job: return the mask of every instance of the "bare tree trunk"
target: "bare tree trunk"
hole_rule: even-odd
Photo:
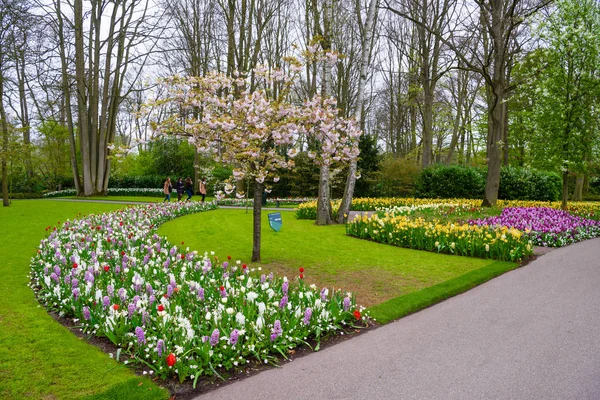
[[[8,171],[7,164],[9,141],[9,135],[8,124],[6,118],[6,114],[3,101],[4,97],[4,78],[1,70],[0,72],[0,120],[2,132],[2,152],[1,156],[2,162],[1,161],[2,175],[2,190],[3,206],[7,207],[10,205],[8,189]]]
[[[500,104],[502,97],[502,87],[497,87],[498,92],[493,96],[496,100],[495,104],[490,105],[489,111],[491,123],[488,128],[488,144],[487,148],[488,168],[486,179],[486,184],[482,206],[486,207],[495,206],[498,198],[498,194],[501,168],[502,164],[502,144],[501,140],[504,128],[504,122],[503,113],[504,107]]]
[[[199,181],[200,183],[200,174],[199,155],[199,151],[198,149],[195,145],[194,148],[194,185],[196,185],[192,187],[197,187],[198,183]]]
[[[367,72],[370,60],[372,38],[374,29],[374,24],[377,14],[378,0],[370,0],[362,43],[361,71],[354,118],[363,128],[364,124],[362,117],[364,103],[365,91],[367,80]],[[357,160],[351,160],[350,164],[343,197],[342,202],[336,216],[336,222],[340,223],[344,223],[347,219],[350,210],[356,182],[357,164]]]
[[[485,207],[495,206],[497,202],[502,161],[502,139],[504,132],[505,114],[504,100],[506,87],[506,62],[507,64],[506,44],[504,34],[504,24],[509,21],[503,21],[502,16],[503,15],[502,0],[492,0],[493,6],[491,10],[491,38],[494,43],[493,62],[493,69],[491,83],[488,87],[488,132],[487,151],[488,167],[484,197],[482,204]]]
[[[563,182],[562,197],[562,201],[561,206],[562,210],[567,210],[568,203],[569,187],[569,172],[566,168],[563,174]]]
[[[76,153],[75,131],[71,105],[71,95],[69,77],[70,77],[67,64],[64,34],[64,26],[61,8],[60,9],[61,0],[57,0],[55,4],[56,8],[57,21],[58,25],[57,29],[58,33],[61,64],[61,73],[62,77],[61,81],[62,91],[65,107],[65,111],[69,136],[70,150],[71,167],[73,175],[75,188],[78,196],[83,195],[82,190]]]
[[[577,173],[576,177],[576,181],[574,194],[573,199],[575,201],[582,201],[584,184],[584,180],[585,176],[581,173]]]
[[[252,262],[256,262],[260,261],[261,257],[261,222],[262,200],[263,190],[264,184],[255,181],[254,191],[253,218],[253,239]]]
[[[320,168],[320,175],[316,225],[328,225],[333,222],[330,210],[329,185],[330,174],[329,165],[323,163]],[[323,7],[323,32],[321,41],[323,49],[326,53],[331,50],[331,38],[330,38],[332,14],[332,7],[331,0],[325,0]],[[325,60],[323,66],[322,93],[323,100],[331,96],[331,68]]]
[[[317,216],[316,223],[318,225],[328,225],[332,223],[331,210],[331,200],[329,194],[329,165],[323,164],[320,169],[319,189],[318,194]]]
[[[94,192],[94,186],[92,182],[90,152],[90,128],[89,117],[87,108],[88,100],[88,91],[86,85],[86,72],[84,46],[83,19],[83,9],[82,0],[74,0],[74,12],[75,44],[75,74],[77,85],[77,95],[78,125],[82,160],[83,180],[83,196],[91,196]]]
[[[20,107],[22,128],[23,130],[23,143],[25,147],[23,156],[26,169],[26,174],[29,181],[27,185],[28,190],[31,191],[31,180],[33,177],[33,170],[31,158],[30,143],[31,145],[30,134],[30,126],[29,115],[25,85],[26,80],[25,71],[25,59],[24,50],[21,49],[15,58],[18,84]]]

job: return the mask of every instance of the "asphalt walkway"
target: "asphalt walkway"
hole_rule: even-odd
[[[600,399],[600,238],[555,250],[529,264],[437,305],[344,342],[285,364],[280,368],[268,370],[203,395],[197,399],[429,399],[544,399]]]

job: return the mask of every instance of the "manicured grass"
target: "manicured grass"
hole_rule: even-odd
[[[486,268],[492,265],[507,270],[516,267],[514,263],[438,254],[395,247],[345,236],[345,225],[318,227],[312,221],[295,219],[294,213],[283,211],[283,229],[279,232],[274,232],[268,227],[267,212],[263,212],[262,247],[262,262],[259,266],[265,271],[273,271],[289,277],[297,276],[299,267],[305,267],[305,279],[310,283],[347,290],[356,294],[358,303],[370,307],[452,280],[470,272],[480,270],[486,275]],[[241,210],[221,210],[186,216],[159,227],[159,234],[167,236],[172,243],[180,243],[184,240],[186,246],[199,251],[214,251],[222,259],[229,255],[246,263],[251,259],[252,215]],[[376,311],[373,315],[377,318],[386,316],[383,312]]]
[[[386,323],[430,306],[451,297],[464,292],[495,277],[518,267],[518,264],[496,261],[482,268],[471,271],[463,275],[419,291],[395,298],[374,306],[370,308],[371,313],[377,316],[378,323]]]
[[[62,399],[78,398],[101,399],[167,399],[169,395],[167,391],[158,387],[148,379],[137,376],[121,364],[117,363],[97,348],[86,343],[51,318],[35,299],[32,290],[28,287],[29,261],[45,232],[44,228],[57,222],[75,218],[78,213],[96,213],[117,209],[123,205],[61,202],[48,200],[16,200],[11,207],[0,209],[0,272],[2,277],[0,284],[3,305],[0,309],[0,398],[7,399],[33,398]]]

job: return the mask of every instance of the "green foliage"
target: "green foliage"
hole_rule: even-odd
[[[357,165],[359,173],[361,177],[357,179],[354,194],[358,197],[366,197],[375,195],[379,181],[379,172],[381,168],[381,156],[378,151],[377,146],[377,140],[375,136],[365,134],[360,137],[359,146],[360,153]]]
[[[540,171],[528,168],[521,168],[512,166],[502,167],[500,180],[499,199],[516,200],[558,201],[562,187],[561,177],[557,174],[553,172]]]
[[[548,47],[533,54],[529,65],[535,65],[528,83],[519,90],[521,97],[526,97],[526,106],[532,111],[526,115],[529,147],[532,157],[532,165],[537,168],[581,172],[586,171],[598,148],[600,120],[597,105],[600,100],[600,5],[595,0],[561,0],[556,3],[556,10],[540,25],[539,36],[548,43]]]
[[[415,185],[415,196],[426,198],[480,198],[483,194],[485,186],[485,178],[483,172],[475,168],[456,165],[437,165],[424,169],[421,173],[418,178]]]
[[[419,176],[420,168],[414,161],[406,158],[397,158],[389,155],[384,157],[381,163],[381,169],[378,174],[377,184],[375,189],[377,196],[386,197],[401,197],[412,196],[414,192],[416,179]],[[358,195],[363,196],[359,192]]]
[[[22,193],[9,193],[9,198],[14,200],[15,199],[37,199],[42,198],[42,194],[38,192],[26,193],[28,192],[24,192]]]
[[[109,188],[162,188],[166,177],[157,175],[136,176],[126,175],[114,175],[109,178]]]

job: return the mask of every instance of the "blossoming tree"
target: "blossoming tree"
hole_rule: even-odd
[[[210,74],[205,77],[173,77],[163,80],[169,91],[169,96],[159,102],[164,106],[171,108],[170,116],[153,126],[158,134],[184,136],[200,150],[211,153],[217,160],[235,166],[232,177],[237,181],[248,179],[254,181],[253,232],[252,262],[260,260],[261,210],[263,191],[270,191],[270,185],[279,181],[279,171],[294,167],[293,157],[299,152],[294,146],[300,135],[307,135],[316,146],[309,154],[321,168],[321,182],[319,192],[319,213],[318,224],[328,224],[332,222],[328,187],[329,167],[334,162],[350,161],[358,156],[358,139],[361,133],[353,121],[339,117],[335,99],[317,96],[301,105],[292,104],[290,92],[303,66],[297,59],[288,59],[287,71],[276,69],[270,71],[264,67],[255,68],[249,77],[230,77],[220,74]],[[309,52],[313,58],[320,57],[324,60],[333,57],[314,48]],[[234,191],[236,186],[229,182],[224,188],[228,194]],[[237,192],[237,197],[243,197],[244,193]]]
[[[155,127],[158,133],[185,136],[201,150],[210,152],[220,161],[235,166],[233,173],[235,180],[251,179],[254,183],[253,228],[253,242],[252,261],[260,261],[261,202],[264,190],[268,190],[269,185],[279,180],[278,171],[292,167],[295,151],[291,150],[298,136],[298,108],[286,100],[294,78],[280,70],[267,71],[265,67],[253,70],[253,81],[242,77],[233,78],[218,74],[197,78],[172,77],[165,80],[165,84],[170,88],[171,96],[161,102],[174,106],[179,109]],[[231,184],[227,184],[224,191],[231,193],[236,188]],[[296,66],[293,71],[298,72]],[[236,194],[243,197],[243,193]]]

